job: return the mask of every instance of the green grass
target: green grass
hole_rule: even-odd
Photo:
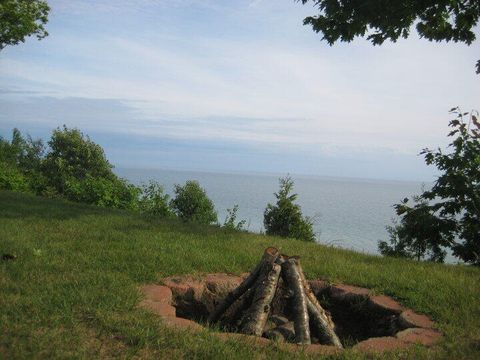
[[[395,353],[386,356],[429,358],[480,358],[480,269],[464,266],[442,265],[383,258],[307,243],[253,234],[227,232],[214,227],[187,225],[176,222],[147,219],[137,214],[100,208],[8,192],[0,192],[0,254],[10,253],[18,256],[14,261],[0,261],[0,358],[10,359],[53,358],[214,358],[218,359],[291,358],[291,354],[282,351],[274,345],[264,349],[247,346],[240,342],[222,342],[206,331],[198,334],[172,331],[164,327],[158,318],[136,307],[139,298],[138,285],[154,282],[167,275],[209,272],[226,272],[239,273],[248,271],[258,260],[266,246],[277,246],[283,253],[301,256],[304,269],[308,278],[322,277],[331,281],[369,287],[394,297],[407,306],[432,317],[446,336],[435,352],[418,347],[408,354]],[[347,350],[341,357],[362,359],[362,355]]]

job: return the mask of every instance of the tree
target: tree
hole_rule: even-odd
[[[26,37],[33,35],[39,40],[49,35],[44,26],[48,21],[48,16],[50,8],[45,0],[0,0],[0,50],[9,45],[15,45],[20,42],[24,42]]]
[[[338,41],[350,42],[356,37],[365,37],[375,45],[382,44],[386,39],[394,42],[400,38],[407,38],[414,23],[420,36],[431,41],[447,41],[462,42],[470,45],[476,38],[473,29],[476,25],[480,16],[480,2],[471,0],[424,0],[420,1],[412,0],[405,1],[391,0],[367,0],[363,1],[345,0],[311,0],[320,11],[318,15],[305,17],[304,25],[310,25],[315,32],[323,34],[323,39],[331,45]],[[480,61],[476,63],[477,73],[480,72]],[[304,5],[310,0],[301,0]]]
[[[275,235],[283,237],[290,237],[306,241],[315,241],[315,235],[313,229],[313,223],[311,218],[302,216],[300,205],[294,203],[298,194],[291,194],[294,183],[290,176],[284,178],[279,179],[280,190],[274,194],[277,200],[276,205],[268,204],[264,212],[264,224],[267,235]]]
[[[399,204],[395,205],[396,212],[401,217],[400,222],[395,228],[395,236],[390,239],[391,246],[384,242],[379,242],[379,249],[383,254],[402,256],[402,252],[409,254],[416,254],[416,258],[420,259],[430,252],[430,260],[437,261],[443,261],[446,247],[452,249],[453,255],[470,264],[480,266],[480,123],[474,114],[462,113],[457,107],[451,110],[457,117],[448,124],[454,129],[447,135],[454,138],[450,146],[452,152],[446,152],[439,149],[435,150],[425,149],[421,152],[425,157],[426,165],[434,165],[441,173],[430,190],[426,190],[420,195],[415,197],[413,205],[408,205],[409,199],[405,199]],[[469,114],[469,122],[464,120]]]
[[[196,181],[190,181],[192,180],[186,182],[184,186],[181,186],[177,184],[174,187],[175,198],[171,200],[170,205],[179,218],[186,222],[193,222],[203,224],[211,224],[217,222],[217,214],[215,211],[213,203],[208,197],[204,189],[200,187],[200,184]]]
[[[62,129],[58,128],[53,131],[52,136],[48,144],[50,148],[42,164],[42,171],[47,179],[47,192],[64,196],[69,200],[102,206],[126,209],[134,209],[138,204],[139,189],[126,181],[117,177],[112,170],[113,166],[109,163],[101,146],[95,143],[77,129],[69,129],[65,125]]]

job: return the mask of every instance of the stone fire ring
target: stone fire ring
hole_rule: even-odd
[[[395,330],[385,330],[387,334],[376,334],[372,337],[356,342],[351,348],[364,352],[380,353],[386,351],[405,349],[414,344],[418,344],[429,347],[438,342],[442,337],[441,333],[433,328],[434,324],[430,318],[406,308],[390,297],[382,295],[373,295],[371,290],[354,286],[339,284],[330,284],[322,280],[308,281],[313,291],[318,298],[328,298],[331,303],[343,306],[356,307],[360,306],[376,314],[381,314],[381,327]],[[222,273],[207,274],[202,277],[182,276],[169,277],[162,280],[163,285],[153,284],[144,285],[141,289],[144,297],[139,306],[152,312],[161,317],[165,325],[171,328],[194,331],[205,329],[198,321],[202,322],[222,299],[242,282],[248,274],[239,276]],[[333,346],[316,344],[301,346],[289,343],[281,343],[280,346],[293,350],[301,348],[307,353],[316,354],[332,354],[343,351]],[[236,333],[215,332],[214,335],[223,340],[236,339],[243,339],[262,346],[272,343],[269,339]],[[389,325],[385,327],[386,318]],[[334,321],[336,315],[332,313]]]

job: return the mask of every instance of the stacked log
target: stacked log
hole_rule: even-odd
[[[288,310],[293,326],[295,343],[305,345],[311,343],[312,334],[318,339],[321,344],[333,345],[342,349],[342,345],[335,332],[333,323],[313,293],[306,279],[301,266],[299,257],[282,255],[276,248],[270,247],[265,250],[259,263],[244,281],[236,288],[228,294],[212,313],[208,320],[210,324],[221,323],[230,328],[235,327],[237,331],[248,335],[265,336],[279,336],[284,331],[288,331],[288,323],[281,325],[286,329],[279,329],[275,331],[266,328],[267,322],[272,313],[272,304],[285,301],[289,304]],[[278,290],[282,283],[282,292]]]

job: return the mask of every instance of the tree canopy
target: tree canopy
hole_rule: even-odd
[[[468,0],[425,0],[421,1],[413,0],[402,1],[394,0],[370,0],[362,1],[346,0],[301,0],[303,4],[312,1],[321,12],[315,16],[309,16],[304,19],[304,24],[311,25],[314,31],[323,33],[324,38],[330,45],[339,40],[349,42],[356,37],[366,37],[374,44],[381,44],[386,40],[396,41],[400,37],[407,38],[414,23],[420,36],[432,41],[451,41],[471,44],[476,37],[472,29],[477,23],[480,16],[480,2]]]
[[[414,204],[408,205],[409,199],[405,198],[401,203],[395,205],[397,215],[401,216],[399,224],[389,228],[390,238],[390,245],[383,241],[378,244],[381,254],[421,259],[428,256],[429,260],[442,262],[446,254],[445,249],[451,249],[453,254],[467,263],[480,266],[480,123],[474,114],[462,113],[457,107],[451,110],[458,116],[449,123],[453,130],[447,135],[453,138],[448,151],[424,149],[422,153],[428,166],[433,164],[441,173],[431,189],[424,191],[421,195],[414,197]]]
[[[15,45],[20,42],[24,42],[26,37],[35,35],[39,40],[49,35],[44,26],[48,21],[48,16],[50,8],[45,0],[0,0],[0,50],[4,48],[8,45]]]
[[[480,1],[468,0],[403,0],[367,0],[363,1],[349,0],[297,0],[305,4],[311,1],[319,10],[319,14],[304,18],[304,25],[310,25],[315,32],[324,34],[322,39],[333,45],[336,41],[350,42],[357,37],[365,37],[375,45],[379,45],[387,40],[396,41],[401,37],[407,39],[414,25],[420,37],[433,41],[447,41],[462,42],[470,45],[476,38],[473,28],[477,25],[480,15]],[[476,63],[477,73],[480,73],[480,60]]]

